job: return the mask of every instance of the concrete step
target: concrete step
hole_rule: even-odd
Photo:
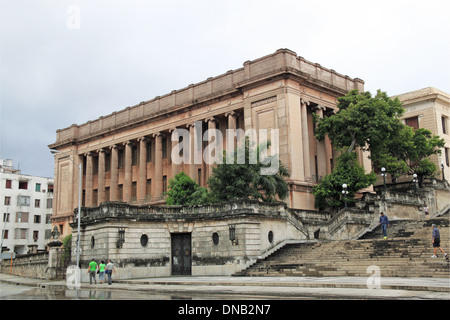
[[[371,233],[375,238],[369,238],[370,232],[364,235],[365,239],[336,241],[321,241],[313,243],[288,244],[269,257],[258,261],[248,269],[242,271],[237,275],[307,276],[338,276],[347,275],[367,276],[367,267],[372,265],[379,266],[384,276],[419,277],[437,277],[450,278],[450,262],[442,257],[435,259],[431,258],[433,251],[431,240],[431,223],[437,224],[441,234],[441,246],[449,250],[450,240],[450,231],[448,217],[421,221],[393,221],[390,235],[395,235],[395,238],[379,239],[376,229]]]

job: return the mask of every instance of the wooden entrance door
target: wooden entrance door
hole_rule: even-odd
[[[191,261],[192,263],[191,254],[191,233],[171,233],[172,255],[172,275],[191,275]]]

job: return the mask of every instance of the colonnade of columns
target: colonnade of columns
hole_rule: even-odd
[[[200,146],[195,134],[203,134],[206,129],[215,129],[224,130],[237,128],[239,114],[235,112],[229,112],[224,115],[209,118],[202,121],[201,132],[197,132],[193,122],[178,128],[188,129],[190,142],[185,145],[183,140],[183,150],[186,161],[180,164],[176,161],[172,161],[171,152],[180,142],[176,130],[173,138],[177,141],[172,141],[172,132],[177,128],[160,132],[147,134],[135,139],[113,144],[113,145],[81,154],[79,154],[79,161],[83,163],[83,206],[95,206],[105,201],[118,201],[144,203],[161,201],[169,180],[182,170],[200,185],[205,185],[208,178],[212,173],[212,165],[208,165],[209,161],[203,161],[203,147],[211,141],[212,137],[208,135],[208,141],[202,142]],[[190,158],[186,158],[187,154]]]
[[[212,168],[208,153],[203,154],[204,147],[212,140],[212,129],[217,129],[222,132],[224,138],[223,145],[228,148],[230,142],[226,141],[226,129],[243,129],[243,118],[239,119],[243,114],[241,109],[239,113],[233,111],[217,116],[207,118],[202,121],[201,132],[196,132],[197,129],[193,122],[177,127],[185,129],[189,132],[189,143],[183,145],[184,156],[189,158],[181,164],[172,160],[171,154],[174,147],[180,143],[177,128],[153,133],[144,134],[138,138],[118,143],[79,155],[79,161],[84,162],[83,189],[83,206],[95,206],[105,201],[118,201],[142,203],[157,202],[162,200],[169,180],[182,170],[199,184],[205,186],[208,178],[212,173]],[[303,165],[302,171],[305,182],[314,182],[318,181],[332,170],[333,151],[330,140],[327,136],[323,142],[315,140],[311,114],[315,113],[320,119],[325,116],[325,107],[300,99],[300,127],[302,151],[300,155]],[[199,134],[203,135],[208,130],[208,141],[201,140],[201,146],[195,137]],[[232,146],[235,146],[237,142],[235,137]],[[300,165],[292,162],[291,166]],[[171,141],[173,132],[175,140]],[[296,143],[295,137],[291,141]]]

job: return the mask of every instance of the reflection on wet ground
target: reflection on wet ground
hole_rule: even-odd
[[[247,295],[225,295],[221,294],[213,295],[209,294],[207,295],[167,294],[133,291],[125,291],[102,289],[81,289],[77,290],[65,289],[35,288],[20,286],[6,285],[2,285],[2,293],[0,296],[0,300],[237,300],[235,299],[244,300],[279,300],[292,299],[292,297],[270,297]]]

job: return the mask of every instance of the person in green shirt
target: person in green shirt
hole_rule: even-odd
[[[92,284],[92,280],[93,278],[96,285],[96,282],[97,284],[95,275],[97,270],[97,262],[95,262],[95,259],[91,259],[93,260],[89,263],[89,266],[87,272],[88,274],[89,272],[90,284]]]
[[[101,260],[100,264],[99,265],[99,280],[100,284],[103,284],[105,271],[106,266],[104,262],[104,260]]]

